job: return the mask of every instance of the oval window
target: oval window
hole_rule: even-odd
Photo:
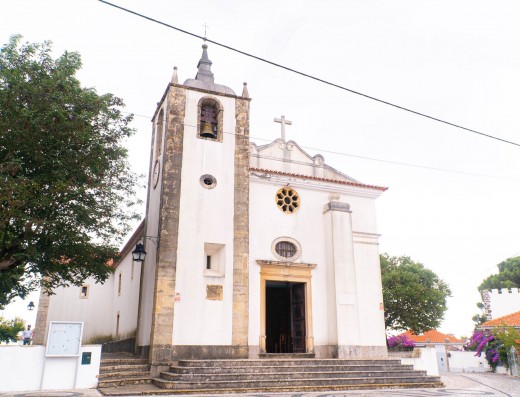
[[[275,249],[278,254],[282,257],[286,258],[290,258],[294,257],[297,251],[297,250],[296,246],[292,243],[288,241],[281,241],[276,244]]]
[[[281,237],[274,240],[271,247],[273,255],[280,261],[293,261],[297,259],[301,256],[302,250],[300,244],[295,240],[289,237]]]

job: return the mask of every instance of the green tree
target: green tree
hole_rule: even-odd
[[[75,75],[82,65],[80,55],[74,52],[66,52],[56,59],[51,58],[51,42],[21,44],[21,36],[14,36],[0,50],[0,308],[18,296],[22,298],[40,285],[47,291],[56,286],[78,285],[91,276],[101,283],[109,276],[111,269],[107,264],[118,252],[117,246],[129,229],[129,221],[136,218],[133,207],[136,202],[134,190],[138,178],[130,171],[126,150],[122,144],[134,131],[128,127],[132,117],[122,115],[120,108],[124,106],[122,100],[110,94],[98,95],[94,88],[82,88]]]
[[[520,288],[520,257],[512,257],[514,258],[509,258],[498,264],[499,273],[490,276],[484,279],[477,289],[481,292],[487,290],[505,288]]]
[[[514,347],[518,352],[520,349],[520,330],[516,329],[511,326],[504,326],[496,327],[493,331],[494,336],[495,334],[496,339],[500,341],[501,345],[498,351],[499,352],[500,360],[508,367],[508,354],[511,350],[511,347]]]
[[[18,333],[24,330],[25,326],[25,321],[18,317],[12,320],[7,320],[0,316],[0,342],[4,342],[7,343],[12,342],[16,342],[18,338]]]
[[[438,327],[447,309],[447,298],[452,295],[449,286],[432,271],[426,268],[420,263],[412,261],[408,256],[391,257],[387,254],[381,254],[381,264],[382,282],[385,313],[385,324],[387,328],[397,330],[405,330],[409,329],[418,334]]]

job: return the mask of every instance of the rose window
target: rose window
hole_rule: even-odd
[[[300,206],[300,197],[298,193],[291,188],[285,187],[278,190],[276,194],[276,204],[280,210],[286,213],[293,213],[297,211]]]

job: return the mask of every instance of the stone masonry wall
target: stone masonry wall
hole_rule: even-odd
[[[173,319],[176,269],[177,259],[180,195],[184,126],[186,93],[186,89],[172,84],[167,95],[168,104],[166,122],[165,145],[165,151],[163,155],[163,166],[161,207],[159,230],[159,241],[155,282],[150,354],[150,364],[155,365],[167,365],[172,358]]]
[[[235,108],[236,125],[235,130],[235,174],[234,213],[234,247],[233,270],[233,310],[232,343],[240,356],[248,358],[249,294],[249,271],[248,267],[249,239],[249,104],[250,100],[245,98],[237,98]]]

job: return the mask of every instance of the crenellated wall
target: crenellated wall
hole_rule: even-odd
[[[482,292],[482,297],[484,305],[484,309],[488,320],[495,319],[515,312],[520,310],[520,288],[503,288],[501,289],[497,289],[487,290]]]

